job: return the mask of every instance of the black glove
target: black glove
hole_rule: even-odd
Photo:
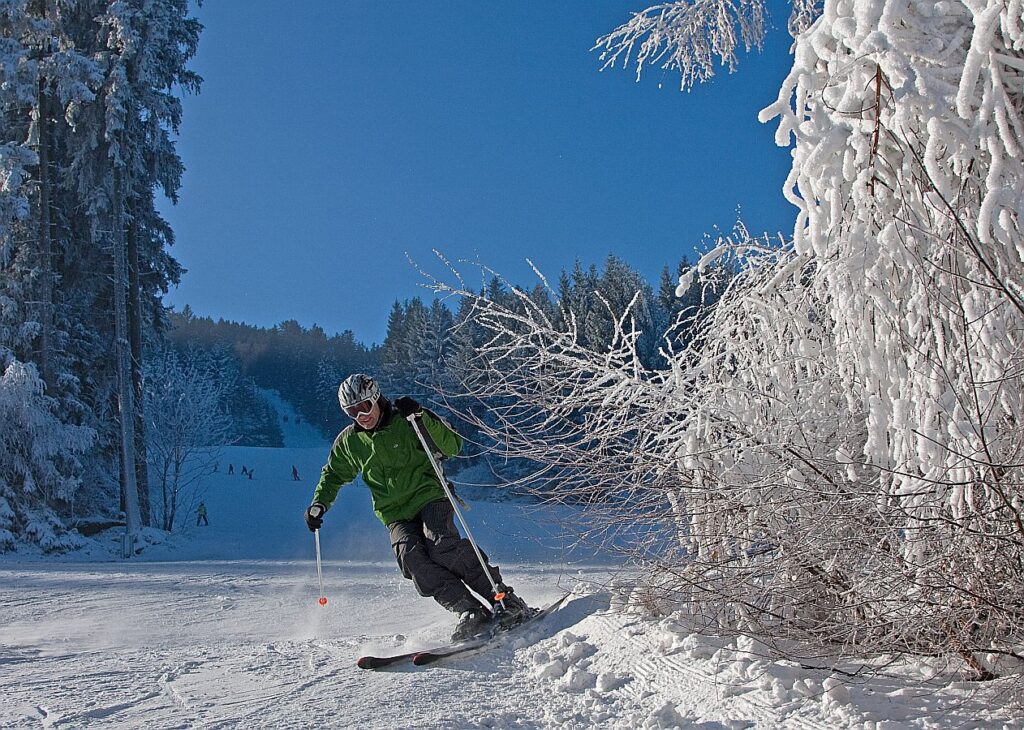
[[[404,396],[397,399],[394,403],[394,407],[397,413],[403,418],[407,418],[411,415],[419,415],[423,409],[417,401],[407,396]]]
[[[317,502],[310,505],[305,512],[304,516],[307,525],[310,531],[316,531],[322,526],[323,520],[323,516],[327,509],[322,503]]]

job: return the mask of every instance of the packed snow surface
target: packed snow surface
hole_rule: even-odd
[[[826,670],[767,660],[757,644],[694,634],[675,616],[652,617],[626,608],[613,561],[557,540],[555,526],[576,519],[574,510],[508,502],[474,502],[467,515],[479,539],[519,592],[536,606],[573,592],[565,606],[549,619],[479,653],[420,668],[405,663],[376,673],[356,668],[358,656],[431,647],[450,633],[454,619],[430,600],[420,598],[396,569],[385,530],[370,513],[367,489],[357,484],[343,490],[322,529],[326,607],[320,607],[312,538],[301,519],[328,445],[277,449],[225,448],[191,501],[207,504],[210,526],[195,527],[194,505],[182,532],[158,543],[150,541],[132,560],[116,559],[116,529],[80,553],[55,559],[24,550],[0,557],[0,728],[68,727],[163,728],[207,727],[514,728],[832,728],[1022,727],[995,684],[929,684],[925,666],[907,665],[880,678],[850,680]]]

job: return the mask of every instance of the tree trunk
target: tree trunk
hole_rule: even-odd
[[[122,473],[122,493],[125,501],[126,529],[128,536],[127,552],[131,555],[133,542],[141,527],[136,470],[134,389],[132,383],[130,337],[127,312],[128,308],[128,268],[126,244],[122,171],[115,165],[113,172],[112,227],[114,276],[113,297],[115,324],[115,348],[120,437],[120,454],[123,466]]]
[[[168,531],[173,530],[173,526],[177,511],[181,476],[181,469],[182,461],[178,454],[174,453],[173,476],[171,482],[171,489],[170,510],[168,520]]]
[[[40,278],[37,292],[38,298],[38,310],[34,313],[41,325],[39,340],[39,362],[41,375],[49,388],[55,385],[53,347],[54,272],[51,215],[52,178],[51,167],[52,130],[48,89],[48,79],[41,73],[38,82],[37,115],[39,206],[38,237]],[[37,0],[32,7],[33,14],[45,21],[47,15],[47,6],[45,0]],[[40,61],[50,53],[48,38],[39,48]]]
[[[162,516],[162,529],[169,532],[172,528],[172,524],[170,518],[171,511],[170,502],[170,496],[169,475],[170,463],[166,456],[161,456],[161,485],[162,505],[163,509]]]
[[[129,272],[129,292],[128,296],[131,356],[131,376],[133,388],[135,420],[135,468],[138,491],[141,522],[146,526],[152,526],[151,496],[149,487],[142,371],[141,367],[142,355],[142,314],[139,267],[138,228],[133,216],[128,225],[127,234],[127,249]]]

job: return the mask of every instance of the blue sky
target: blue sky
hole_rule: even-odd
[[[290,318],[334,332],[350,329],[364,342],[382,342],[391,303],[427,293],[406,254],[435,274],[443,271],[430,251],[437,248],[451,260],[478,259],[516,284],[534,284],[527,257],[552,280],[576,259],[599,264],[613,252],[655,283],[661,268],[702,247],[704,234],[732,228],[738,208],[751,230],[791,231],[796,211],[781,197],[790,153],[773,145],[774,125],[759,125],[756,112],[773,101],[791,63],[784,5],[775,4],[774,29],[762,54],[744,55],[736,74],[723,73],[689,93],[680,92],[678,76],[655,68],[636,84],[634,69],[603,71],[593,42],[648,5],[641,2],[295,2],[208,0],[195,13],[206,26],[193,67],[205,79],[201,95],[187,97],[178,149],[187,168],[178,206],[162,206],[178,237],[173,253],[189,271],[167,301],[208,315],[268,326]]]

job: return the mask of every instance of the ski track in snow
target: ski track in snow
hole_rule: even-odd
[[[719,639],[691,636],[669,619],[653,620],[611,610],[612,597],[597,586],[609,583],[612,568],[551,541],[548,521],[573,520],[572,510],[476,502],[468,516],[486,549],[501,564],[509,582],[534,605],[545,605],[572,588],[578,589],[556,614],[479,652],[418,668],[409,663],[374,672],[356,668],[355,659],[364,654],[427,648],[444,640],[455,621],[431,601],[419,597],[395,567],[385,529],[372,517],[365,488],[347,487],[328,515],[322,535],[327,606],[321,609],[310,536],[300,520],[327,447],[306,446],[285,449],[225,448],[217,471],[204,479],[197,494],[209,507],[211,527],[194,528],[194,514],[185,514],[185,530],[160,544],[147,544],[138,558],[121,562],[100,548],[55,560],[27,551],[0,557],[0,728],[453,728],[697,728],[704,730],[859,727],[869,730],[952,727],[1024,728],[1010,713],[996,683],[938,689],[907,678],[867,680],[845,692],[822,688],[829,675],[749,657]],[[252,480],[226,474],[227,463],[256,469]],[[291,481],[293,463],[306,481]],[[118,534],[97,541],[113,548]]]
[[[633,680],[628,686],[631,695],[638,700],[655,693],[675,703],[677,712],[685,708],[691,715],[695,725],[700,725],[702,718],[710,714],[722,718],[708,721],[703,727],[713,727],[716,723],[724,727],[771,727],[816,730],[827,730],[830,726],[818,718],[806,716],[808,713],[787,716],[768,704],[754,699],[748,693],[758,694],[751,686],[721,686],[716,675],[702,670],[697,664],[677,657],[662,655],[656,642],[646,635],[642,622],[621,617],[599,616],[597,621],[601,635],[608,637],[608,643],[602,645],[602,650],[613,652],[617,644],[632,644],[630,653],[640,658],[632,668]]]
[[[794,696],[782,701],[759,685],[758,675],[770,675],[773,665],[711,656],[721,650],[712,640],[687,653],[661,623],[611,611],[606,592],[577,593],[553,616],[478,653],[423,667],[404,664],[376,672],[357,669],[355,659],[371,649],[402,650],[436,643],[451,627],[451,618],[408,594],[408,586],[384,564],[332,563],[328,608],[316,606],[315,573],[299,563],[137,563],[133,572],[116,565],[30,565],[0,569],[0,727],[225,728],[229,727],[628,728],[829,728],[1022,727],[986,713],[981,699],[965,695],[931,718],[921,712],[939,709],[941,693],[894,683],[887,688],[889,711],[880,715],[878,706],[830,708],[823,696]],[[576,579],[606,580],[606,568],[595,567],[565,575],[544,565],[512,565],[524,593],[546,603]],[[5,598],[29,585],[36,600],[11,611]],[[223,608],[224,585],[246,586],[229,611]],[[60,594],[63,584],[94,584],[89,591]],[[97,634],[98,615],[111,617],[109,631]],[[195,591],[174,589],[186,571]],[[378,578],[377,590],[367,590],[368,578]]]

